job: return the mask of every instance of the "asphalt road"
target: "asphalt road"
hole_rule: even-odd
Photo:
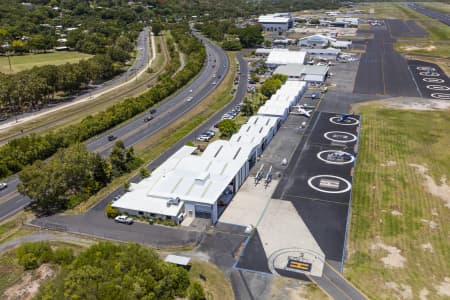
[[[445,14],[437,11],[428,9],[414,3],[405,3],[406,6],[431,18],[438,20],[447,25],[450,26],[450,16],[449,14]]]
[[[124,141],[126,146],[130,146],[150,136],[166,126],[190,109],[199,101],[212,92],[217,85],[212,85],[212,81],[216,80],[218,85],[223,78],[229,65],[228,58],[224,52],[216,46],[210,43],[200,35],[195,34],[204,41],[208,55],[208,60],[200,74],[191,84],[182,89],[179,93],[165,101],[158,107],[155,119],[147,123],[143,121],[144,116],[140,116],[127,123],[88,142],[88,150],[97,151],[103,154],[108,154],[114,143],[107,140],[108,135],[113,134]],[[155,160],[148,167],[150,170],[155,168],[175,152],[180,146],[193,139],[204,131],[212,126],[220,120],[222,113],[227,111],[236,104],[242,101],[247,88],[247,65],[241,56],[238,57],[241,67],[242,79],[238,86],[234,100],[220,112],[192,133],[181,140]],[[12,215],[30,203],[30,199],[21,195],[17,191],[17,187],[19,180],[17,176],[11,176],[8,181],[8,188],[0,192],[0,221]],[[108,196],[95,207],[103,216],[104,207],[114,196],[123,192],[120,188]],[[211,77],[214,71],[216,71],[217,76],[222,75],[220,79]],[[190,95],[194,98],[189,102],[186,101],[186,97]],[[139,178],[135,178],[131,181],[137,181]]]
[[[67,101],[63,101],[55,105],[41,109],[41,110],[28,113],[24,113],[16,117],[19,119],[41,114],[42,113],[49,109],[53,109],[59,105],[63,105],[68,103],[68,101],[72,102],[76,102],[85,98],[86,98],[86,95],[94,95],[105,91],[116,85],[121,84],[125,82],[131,77],[136,75],[141,70],[147,66],[149,62],[149,57],[150,51],[149,44],[149,28],[145,27],[140,33],[137,40],[137,53],[136,58],[132,66],[125,72],[117,76],[110,80],[86,90],[84,90],[77,95],[68,98]],[[11,118],[3,121],[0,124],[11,122]]]

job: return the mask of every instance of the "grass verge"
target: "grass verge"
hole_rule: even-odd
[[[207,299],[217,299],[230,300],[234,299],[234,294],[231,286],[221,270],[220,270],[215,266],[207,262],[193,260],[191,264],[192,266],[189,272],[189,276],[190,280],[196,280],[200,282],[204,289],[205,293]]]
[[[443,296],[438,294],[438,285],[442,284],[450,269],[450,241],[448,235],[450,231],[450,201],[448,197],[450,188],[444,178],[450,178],[450,135],[450,111],[428,111],[400,110],[384,107],[377,103],[369,103],[351,108],[362,115],[362,126],[358,158],[354,178],[348,256],[345,268],[345,276],[371,298],[382,299],[403,298],[404,293],[412,296],[428,292],[428,299],[436,299]],[[426,169],[424,174],[417,170],[421,166]]]
[[[62,51],[60,52],[55,52],[36,54],[28,54],[24,55],[10,56],[12,69],[12,73],[10,71],[8,57],[4,56],[0,56],[0,72],[7,74],[16,73],[28,69],[30,69],[36,66],[50,65],[59,65],[67,63],[76,63],[81,60],[90,58],[92,55],[87,54],[75,51]]]

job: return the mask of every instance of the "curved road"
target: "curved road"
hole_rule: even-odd
[[[105,157],[114,145],[115,141],[108,141],[107,136],[112,134],[124,141],[126,147],[131,146],[151,136],[177,119],[212,92],[223,79],[229,68],[229,63],[227,55],[223,50],[211,43],[204,37],[195,32],[194,33],[205,45],[207,53],[207,61],[199,75],[187,86],[173,96],[164,101],[158,106],[157,111],[153,120],[147,123],[143,121],[143,116],[141,115],[125,123],[86,142],[88,150],[98,152]],[[12,215],[30,203],[30,199],[18,193],[17,188],[19,180],[16,174],[8,179],[8,187],[0,192],[0,221]],[[186,97],[192,97],[191,101],[186,101]],[[217,77],[215,78],[211,77],[214,72]]]

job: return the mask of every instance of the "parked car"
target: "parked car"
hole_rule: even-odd
[[[120,199],[121,195],[118,195],[114,197],[112,201],[114,202]]]
[[[232,89],[231,92],[231,94],[234,94],[236,91],[236,89]]]
[[[144,118],[144,122],[148,122],[152,120],[153,118],[153,116],[148,116]]]
[[[108,138],[109,141],[113,141],[117,139],[117,137],[113,135],[109,135]]]
[[[114,220],[118,223],[121,223],[129,225],[133,224],[133,219],[125,215],[119,215],[121,216],[117,216]]]
[[[156,109],[152,109],[148,112],[151,114],[155,114],[157,112]]]
[[[6,189],[8,186],[9,185],[5,182],[1,182],[0,185],[0,190]]]
[[[200,142],[208,142],[211,138],[208,136],[204,135],[200,135],[196,140]]]
[[[204,134],[212,136],[212,137],[215,136],[215,132],[212,130],[207,130]]]

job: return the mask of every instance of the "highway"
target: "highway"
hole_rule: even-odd
[[[414,3],[405,3],[406,6],[429,17],[437,20],[449,26],[450,26],[450,16],[449,14],[445,14],[434,10],[428,9]]]
[[[132,79],[142,75],[146,70],[150,62],[150,55],[149,30],[146,26],[140,33],[137,40],[137,53],[136,58],[132,66],[125,72],[117,76],[110,80],[89,89],[83,91],[79,94],[70,98],[66,101],[42,109],[38,111],[34,111],[29,113],[23,113],[13,120],[11,119],[0,122],[0,130],[10,128],[22,123],[28,122],[57,110],[80,103],[84,101],[91,101],[100,96],[108,92],[115,90],[132,81]],[[152,60],[154,58],[156,51],[153,46]],[[154,37],[152,37],[153,43],[154,45]],[[21,134],[16,135],[20,136]]]
[[[200,101],[210,94],[223,79],[229,67],[229,62],[226,53],[218,47],[209,42],[207,39],[194,32],[194,34],[204,42],[207,53],[207,61],[199,75],[187,86],[173,96],[165,100],[162,104],[157,107],[157,112],[154,114],[155,118],[147,123],[143,121],[145,115],[141,115],[121,125],[86,142],[88,150],[101,153],[101,155],[106,156],[114,145],[115,141],[110,142],[107,138],[111,134],[124,141],[127,147],[131,146],[151,136],[181,116],[187,111],[191,109]],[[10,177],[7,181],[9,186],[4,190],[0,191],[0,221],[12,215],[30,203],[30,199],[18,193],[17,188],[19,180],[17,175]],[[246,87],[240,85],[236,96],[245,94]],[[188,96],[192,97],[191,101],[185,101]],[[216,74],[216,78],[211,77],[214,72]]]

